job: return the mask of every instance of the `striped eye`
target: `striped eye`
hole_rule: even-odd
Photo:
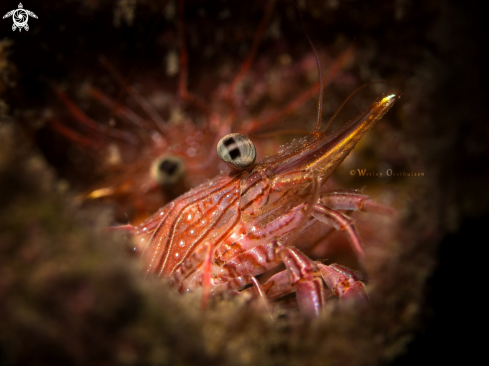
[[[238,133],[235,133],[224,136],[219,142],[217,146],[217,152],[219,157],[229,166],[234,169],[244,169],[252,165],[256,158],[256,150],[251,140],[247,137]]]

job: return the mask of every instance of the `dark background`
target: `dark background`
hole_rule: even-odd
[[[348,72],[357,87],[378,77],[397,83],[404,94],[390,121],[402,138],[405,154],[398,167],[413,170],[420,167],[430,176],[419,185],[406,189],[418,198],[413,200],[412,238],[432,248],[426,252],[435,254],[436,267],[423,290],[425,298],[420,315],[421,321],[405,353],[394,361],[395,365],[430,364],[457,358],[466,362],[477,353],[477,345],[471,343],[473,325],[483,332],[481,304],[486,282],[481,261],[487,240],[488,177],[487,64],[484,12],[481,1],[336,1],[329,8],[319,1],[305,1],[299,6],[309,34],[316,48],[335,55],[346,45],[353,43],[357,46],[355,64]],[[164,53],[177,48],[178,27],[175,16],[169,19],[162,15],[159,2],[138,2],[132,26],[123,21],[114,26],[114,2],[71,1],[51,3],[31,1],[23,6],[36,13],[40,19],[29,19],[29,32],[11,32],[11,19],[0,21],[0,34],[14,42],[10,48],[10,67],[2,85],[2,92],[9,107],[8,113],[15,118],[57,171],[75,187],[91,183],[90,173],[83,183],[80,177],[90,162],[76,168],[67,156],[68,143],[54,134],[42,122],[46,110],[67,115],[50,89],[50,84],[63,85],[72,91],[86,79],[101,84],[110,92],[110,83],[98,58],[104,55],[119,70],[152,92],[148,79],[156,78],[169,93],[176,87],[176,78],[164,76]],[[229,62],[236,67],[246,54],[246,47],[239,47],[251,38],[264,9],[258,2],[187,1],[185,16],[189,42],[190,65],[189,88],[204,95],[213,88],[204,77],[216,72],[216,66]],[[278,2],[273,16],[280,18],[280,37],[265,37],[257,54],[272,65],[278,51],[288,52],[295,61],[310,51],[296,16],[288,15],[295,10],[289,3]],[[349,94],[340,87],[333,87],[333,98],[341,99]],[[301,113],[309,118],[315,114],[312,102]],[[391,151],[384,151],[376,158],[392,162]],[[225,35],[221,43],[213,45],[217,31]],[[13,9],[18,5],[3,3],[1,12]],[[223,8],[230,10],[228,15],[222,15]],[[207,57],[202,50],[206,47],[210,50]]]

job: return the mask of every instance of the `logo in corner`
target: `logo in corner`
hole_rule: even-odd
[[[3,19],[12,16],[14,24],[13,23],[12,30],[14,31],[18,28],[20,33],[23,27],[27,32],[29,30],[28,21],[29,16],[33,17],[37,19],[39,17],[32,12],[28,10],[23,9],[23,5],[19,2],[18,8],[9,12],[3,16]]]

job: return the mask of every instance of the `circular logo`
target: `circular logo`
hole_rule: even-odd
[[[17,27],[22,28],[27,24],[28,20],[28,14],[26,10],[22,9],[16,9],[13,14],[12,16],[13,20],[14,23]]]

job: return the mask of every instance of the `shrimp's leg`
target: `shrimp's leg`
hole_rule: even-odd
[[[273,300],[293,292],[295,291],[295,286],[291,284],[288,278],[287,270],[284,270],[277,273],[268,279],[262,286],[265,292],[267,297],[271,300]]]
[[[267,5],[265,12],[256,32],[253,39],[250,49],[246,58],[242,64],[238,72],[230,84],[226,92],[226,96],[228,100],[232,103],[234,90],[235,90],[237,85],[239,84],[250,68],[256,56],[257,51],[267,25],[269,21],[275,5],[275,0],[270,0]]]
[[[212,260],[214,253],[214,243],[209,243],[203,264],[203,270],[202,283],[203,291],[202,304],[202,308],[205,309],[207,303],[211,288],[212,264]]]
[[[366,195],[360,194],[354,191],[344,190],[339,190],[337,191],[329,192],[321,196],[321,203],[330,208],[337,210],[348,210],[361,211],[381,214],[386,215],[394,215],[396,210],[378,203],[372,200]]]
[[[49,123],[52,128],[67,138],[76,143],[86,148],[90,148],[94,150],[99,150],[103,145],[99,143],[78,133],[62,124],[56,120],[50,120]]]
[[[355,251],[360,257],[364,255],[364,250],[356,233],[352,220],[347,216],[335,210],[348,210],[370,212],[385,215],[395,215],[395,210],[391,208],[375,202],[365,195],[349,190],[339,190],[331,192],[322,195],[320,200],[321,204],[314,205],[313,216],[318,220],[331,226],[337,230],[345,231]]]
[[[313,317],[318,316],[326,301],[325,288],[322,280],[313,272],[318,272],[313,262],[303,254],[294,248],[285,248],[280,251],[280,255],[283,259],[287,269],[272,276],[265,284],[261,285],[261,289],[269,300],[276,299],[295,291],[300,311],[307,317]],[[257,289],[251,288],[247,290],[256,292]]]
[[[95,131],[103,136],[109,136],[129,143],[136,144],[138,141],[136,137],[129,133],[107,126],[100,125],[100,124],[93,120],[85,114],[76,106],[74,102],[70,100],[66,94],[57,87],[53,85],[53,90],[57,96],[66,106],[79,123],[94,131]]]
[[[330,208],[320,204],[315,204],[312,215],[318,220],[332,226],[338,230],[345,231],[349,238],[355,252],[360,258],[364,256],[364,250],[356,233],[353,223],[351,219],[345,215]]]
[[[261,284],[261,292],[266,296],[267,300],[274,300],[281,297],[296,291],[295,285],[292,285],[289,280],[287,270],[282,270],[271,277],[263,284]],[[248,292],[256,296],[262,297],[258,290],[255,286],[253,286],[241,291],[244,293]],[[243,286],[252,281],[251,280],[248,275],[243,277],[246,279],[242,285]],[[233,289],[239,286],[233,285],[235,286],[230,286],[227,290]]]
[[[320,275],[328,287],[335,296],[341,299],[348,299],[353,298],[363,303],[369,303],[369,297],[366,290],[365,285],[357,276],[353,271],[343,266],[336,264],[327,265],[317,262],[316,264],[320,271]],[[288,277],[288,270],[277,273],[261,286],[269,299],[275,299],[295,291],[297,287],[292,284]],[[319,277],[319,274],[314,275]]]
[[[297,295],[297,299],[300,311],[307,317],[317,317],[325,304],[325,295],[324,286],[320,278],[315,277],[314,273],[317,268],[314,262],[295,248],[285,247],[280,250],[280,254],[287,269],[288,278],[291,285],[295,285]]]
[[[321,263],[316,263],[319,269],[322,277],[328,286],[337,297],[344,299],[348,299],[353,298],[362,303],[366,304],[370,302],[364,283],[360,281],[352,270],[337,264],[333,264],[328,266]]]
[[[148,123],[142,118],[131,110],[123,106],[118,104],[113,100],[107,96],[100,90],[92,86],[88,86],[87,90],[90,96],[98,102],[109,109],[114,110],[115,114],[136,126],[140,127],[144,129],[149,129],[153,127],[152,125]]]
[[[326,266],[322,264],[313,262],[296,248],[290,247],[277,248],[277,242],[267,244],[256,247],[249,251],[237,256],[225,264],[223,268],[227,270],[230,276],[223,286],[228,289],[233,289],[243,286],[247,283],[253,282],[255,286],[244,291],[252,291],[263,299],[264,295],[269,301],[293,292],[297,292],[297,299],[301,312],[307,317],[318,316],[326,301],[326,290],[322,278],[335,295],[341,298],[356,298],[368,303],[368,297],[364,285],[356,276],[354,272],[338,265]],[[255,281],[250,279],[256,269],[260,273],[277,265],[282,260],[287,269],[272,276],[265,284],[257,287]],[[249,268],[250,261],[243,260],[256,252],[262,253],[253,262],[257,265]],[[260,263],[255,261],[262,259]]]
[[[255,290],[268,313],[271,313],[270,309],[266,295],[262,286],[256,278],[257,277],[252,276],[248,276],[248,281],[252,283]]]
[[[127,81],[116,69],[108,60],[103,57],[99,60],[102,64],[123,89],[123,91],[127,92],[131,97],[141,108],[150,118],[161,132],[165,132],[166,128],[165,129],[166,124],[157,112],[152,106],[141,94],[137,89],[130,85],[128,85]]]
[[[127,224],[125,225],[123,225],[113,226],[105,228],[106,231],[123,232],[124,232],[130,235],[134,235],[136,230],[133,225]]]

